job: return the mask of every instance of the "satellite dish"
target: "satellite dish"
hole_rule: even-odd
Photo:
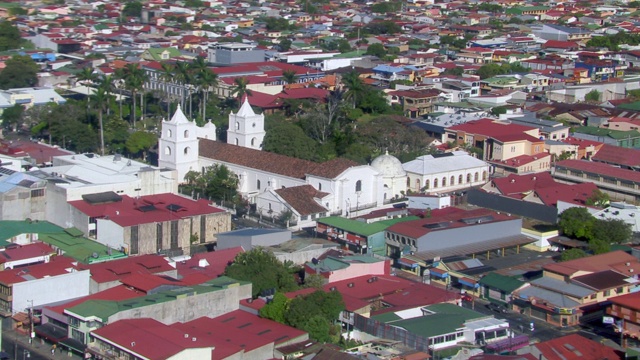
[[[94,252],[92,255],[93,258],[98,258],[99,256],[97,252]]]

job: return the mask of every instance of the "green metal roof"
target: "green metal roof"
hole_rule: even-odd
[[[514,291],[524,285],[525,283],[512,277],[498,274],[492,272],[481,278],[479,281],[482,285],[486,286],[503,291],[506,293],[510,293]]]
[[[640,111],[640,101],[635,101],[637,102],[634,102],[623,104],[618,105],[617,108]],[[639,14],[640,16],[640,12],[639,10]]]
[[[179,298],[216,291],[250,283],[246,281],[240,281],[224,276],[222,276],[199,285],[185,287],[181,287],[156,293],[141,297],[119,301],[97,300],[89,300],[65,310],[82,318],[98,317],[104,323],[108,322],[109,317],[119,312],[142,307],[175,300]]]
[[[371,317],[374,319],[391,325],[403,328],[412,333],[428,338],[454,332],[462,327],[465,322],[471,320],[487,316],[483,314],[453,304],[443,303],[430,306],[423,308],[434,313],[429,315],[403,320],[394,320],[389,315],[385,314]],[[392,319],[386,321],[384,319]]]
[[[344,269],[350,266],[350,264],[363,263],[376,263],[384,260],[367,255],[354,255],[343,258],[338,258],[331,256],[329,256],[321,260],[316,264],[309,262],[306,265],[313,269],[318,270],[322,272],[333,271]]]
[[[640,137],[640,133],[636,130],[624,131],[616,130],[601,128],[590,126],[581,126],[573,129],[574,132],[579,133],[603,137],[607,137],[618,140],[622,140],[630,137],[634,138],[636,137]]]
[[[7,241],[15,236],[23,234],[31,234],[38,233],[36,234],[53,233],[63,233],[63,228],[45,221],[0,221],[0,246],[6,245]]]
[[[364,55],[364,52],[362,51],[349,51],[351,52],[347,52],[339,54],[333,57],[334,58],[348,58],[359,57]]]
[[[317,222],[341,229],[357,235],[365,236],[367,237],[382,232],[387,228],[397,223],[409,221],[418,220],[420,217],[411,216],[386,220],[370,223],[362,222],[364,221],[353,220],[341,217],[330,217],[317,219]]]
[[[105,245],[78,235],[77,232],[83,233],[77,229],[72,228],[60,233],[45,234],[39,235],[39,240],[62,250],[66,256],[73,258],[83,263],[89,264],[107,261],[127,257],[124,252],[114,249],[110,249]]]

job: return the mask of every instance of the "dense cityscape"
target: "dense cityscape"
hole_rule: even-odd
[[[8,0],[0,4],[0,359],[257,359],[502,360],[638,359],[640,350],[640,2],[513,0],[475,1],[315,1],[152,1]]]

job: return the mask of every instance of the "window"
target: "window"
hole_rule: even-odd
[[[407,179],[406,184],[409,189],[411,181],[410,177],[407,177]],[[419,184],[419,181],[418,182]]]
[[[205,243],[206,241],[206,217],[205,215],[201,215],[200,222],[200,243]],[[216,230],[219,231],[219,229]]]
[[[474,175],[474,181],[478,182],[477,181],[479,180],[479,174],[477,171]]]
[[[163,244],[163,224],[161,223],[157,223],[156,228],[156,251],[158,252],[162,250]]]
[[[463,182],[463,176],[461,173],[458,178],[458,184],[462,184]]]
[[[359,180],[356,182],[355,191],[357,192],[361,192],[362,190],[362,182],[363,181]]]
[[[175,221],[171,221],[171,222],[170,245],[171,249],[178,249],[178,222],[177,220]]]
[[[416,179],[416,188],[419,189],[420,187],[420,180],[418,179]]]
[[[482,178],[483,181],[486,181],[487,179],[487,172],[485,171],[483,171]]]
[[[427,189],[427,191],[430,187],[430,182],[427,178],[427,180],[425,180],[425,189]]]
[[[604,292],[604,296],[607,297],[611,295],[611,290],[605,290]]]
[[[166,147],[165,148],[164,154],[168,156],[170,156],[172,152],[171,147],[168,146]]]
[[[167,137],[172,137],[172,131],[171,130],[167,130]]]
[[[241,123],[237,122],[235,124],[235,129],[238,130],[240,129],[240,124]]]
[[[261,184],[260,180],[257,180],[257,189],[260,190],[261,188]]]
[[[589,298],[592,299],[596,299],[597,298],[597,294],[595,293],[593,294],[591,294]]]
[[[135,225],[130,228],[131,229],[130,246],[130,254],[134,254],[132,255],[138,254],[139,250],[138,247],[139,243],[139,239],[138,235],[139,231],[139,226]]]
[[[255,137],[251,139],[251,146],[256,146],[256,139]]]
[[[622,294],[623,292],[623,287],[619,287],[617,288],[616,289],[616,293],[618,294]]]
[[[433,184],[433,188],[435,188],[433,189],[438,188],[438,180],[439,179],[435,178]]]
[[[184,133],[184,138],[188,138],[189,136],[189,130],[185,130]]]
[[[446,177],[443,177],[442,180],[442,186],[445,187],[446,187],[447,181]]]
[[[235,145],[238,146],[239,144],[239,139],[237,138],[235,138]]]
[[[510,152],[515,152],[516,150],[516,146],[511,146],[510,150],[512,151]]]
[[[84,344],[85,342],[85,334],[82,332],[76,329],[72,329],[72,335],[71,337],[75,340],[80,342]]]
[[[32,190],[31,191],[31,196],[32,198],[36,197],[40,197],[44,196],[45,189],[34,189]]]
[[[185,147],[184,150],[184,155],[188,155],[190,151],[190,147]]]

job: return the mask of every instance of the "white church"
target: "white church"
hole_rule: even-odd
[[[200,171],[204,168],[217,164],[224,165],[237,175],[239,180],[238,192],[256,206],[257,211],[265,217],[277,217],[287,211],[292,213],[291,223],[297,228],[314,226],[316,218],[332,215],[351,216],[363,209],[381,207],[392,199],[403,196],[407,188],[406,183],[407,176],[399,160],[388,154],[376,158],[371,165],[361,165],[347,159],[335,159],[322,163],[318,163],[263,151],[262,144],[266,133],[264,129],[264,115],[255,113],[246,98],[238,112],[229,115],[229,129],[227,133],[227,143],[216,141],[216,127],[210,122],[202,127],[187,119],[179,106],[171,120],[162,122],[162,134],[159,140],[159,167],[176,169],[179,183],[183,181],[186,173],[191,170]]]

